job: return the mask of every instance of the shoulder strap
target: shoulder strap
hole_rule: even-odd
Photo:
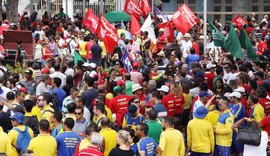
[[[99,125],[99,124],[103,118],[102,116],[97,122],[97,125]]]
[[[46,110],[41,114],[43,115],[47,112],[54,113],[54,111],[50,110]]]

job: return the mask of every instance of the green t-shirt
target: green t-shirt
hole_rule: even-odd
[[[125,94],[128,95],[133,95],[132,90],[132,88],[133,82],[129,80],[127,82],[126,80],[125,89]]]
[[[160,136],[162,132],[162,126],[159,122],[158,124],[158,120],[155,121],[151,120],[149,121],[147,121],[146,124],[147,124],[149,128],[147,136],[152,138],[157,142],[155,143],[159,144]]]

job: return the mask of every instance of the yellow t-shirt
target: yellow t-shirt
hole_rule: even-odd
[[[56,156],[57,152],[57,144],[55,138],[54,138],[48,134],[39,134],[39,135],[31,140],[29,144],[28,149],[33,151],[35,156]],[[47,146],[44,146],[45,145]]]
[[[5,132],[1,131],[0,132],[0,153],[6,153],[7,155],[8,156],[12,156],[12,151],[11,142],[9,137]],[[2,128],[1,126],[0,128]]]
[[[183,95],[185,100],[184,109],[189,109],[191,107],[192,101],[192,96],[193,95],[184,93]]]
[[[232,128],[234,123],[234,117],[232,113],[231,113],[229,109],[220,114],[216,128],[216,144],[220,146],[225,146],[227,147],[231,146],[232,140],[232,136],[233,132]]]
[[[50,119],[53,114],[54,110],[50,105],[46,105],[48,106],[45,106],[42,112],[42,119],[44,119],[48,121],[49,121],[50,125],[50,127],[51,129],[53,125],[54,124],[50,123]]]
[[[79,147],[79,152],[87,147],[91,144],[90,140],[87,138],[83,138],[85,139],[81,140]]]
[[[111,129],[112,128],[104,128],[102,129],[101,129],[100,133],[104,138],[105,142],[105,146],[104,155],[107,156],[108,156],[111,150],[116,147],[117,143],[116,137],[117,139],[117,133],[116,131]]]
[[[81,57],[86,58],[87,52],[85,49],[85,46],[87,42],[82,42],[80,45],[80,53]]]
[[[159,146],[162,152],[162,155],[160,156],[184,156],[185,154],[185,148],[183,136],[181,132],[173,128],[167,128],[166,130],[162,132],[160,138],[160,142]]]
[[[37,116],[39,122],[42,118],[42,114],[40,108],[36,106],[35,105],[32,109],[31,113],[33,113],[31,114]]]
[[[255,104],[252,109],[254,109],[253,113],[251,110],[252,114],[251,115],[252,120],[256,121],[257,123],[261,121],[265,116],[265,114],[264,109],[261,104],[257,103],[259,104]]]
[[[193,118],[195,119],[191,120],[188,124],[187,131],[187,136],[188,150],[190,150],[190,149],[195,152],[204,153],[209,153],[214,151],[215,142],[214,139],[214,134],[212,126],[212,124],[208,121],[204,119]]]
[[[212,111],[210,111],[207,115],[205,119],[209,121],[211,124],[212,122],[212,126],[215,127],[216,127],[218,120],[218,119],[220,115],[220,111],[216,110]]]
[[[114,122],[114,119],[112,117],[112,113],[110,109],[105,105],[105,110],[107,114],[106,113],[106,117],[110,119],[110,122]],[[97,121],[97,117],[98,116],[94,115],[93,120],[93,122],[97,122],[98,120]]]
[[[13,129],[9,131],[8,135],[10,139],[12,145],[15,145],[13,146],[12,147],[12,156],[17,156],[19,155],[15,147],[17,146],[17,140],[19,133],[15,130]],[[32,130],[29,126],[28,129],[28,131],[32,139],[34,136],[34,135]],[[23,125],[18,125],[17,128],[21,130],[22,131],[26,130],[25,129],[25,126]]]

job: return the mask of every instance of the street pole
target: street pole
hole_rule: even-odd
[[[154,15],[154,0],[152,0],[152,15]]]
[[[105,1],[101,0],[100,1],[100,15],[103,15],[104,13],[104,3],[103,2]]]
[[[42,13],[41,18],[43,15],[43,0],[40,0],[41,6],[41,15]]]
[[[66,21],[68,18],[68,0],[66,0]]]
[[[203,28],[204,36],[204,54],[206,51],[207,37],[207,0],[204,0],[204,28],[203,26],[204,30]]]
[[[85,16],[85,12],[86,2],[87,1],[83,0],[83,10],[82,8],[83,14],[82,12],[83,19]]]
[[[30,15],[32,15],[33,11],[33,0],[30,0],[30,8],[29,6],[30,10]],[[1,5],[2,5],[2,4],[1,3]]]

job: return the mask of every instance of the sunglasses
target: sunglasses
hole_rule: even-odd
[[[37,101],[43,101],[43,99],[37,99]]]
[[[75,115],[81,115],[83,113],[76,113],[75,111]]]
[[[134,101],[134,103],[140,103],[140,101]]]

